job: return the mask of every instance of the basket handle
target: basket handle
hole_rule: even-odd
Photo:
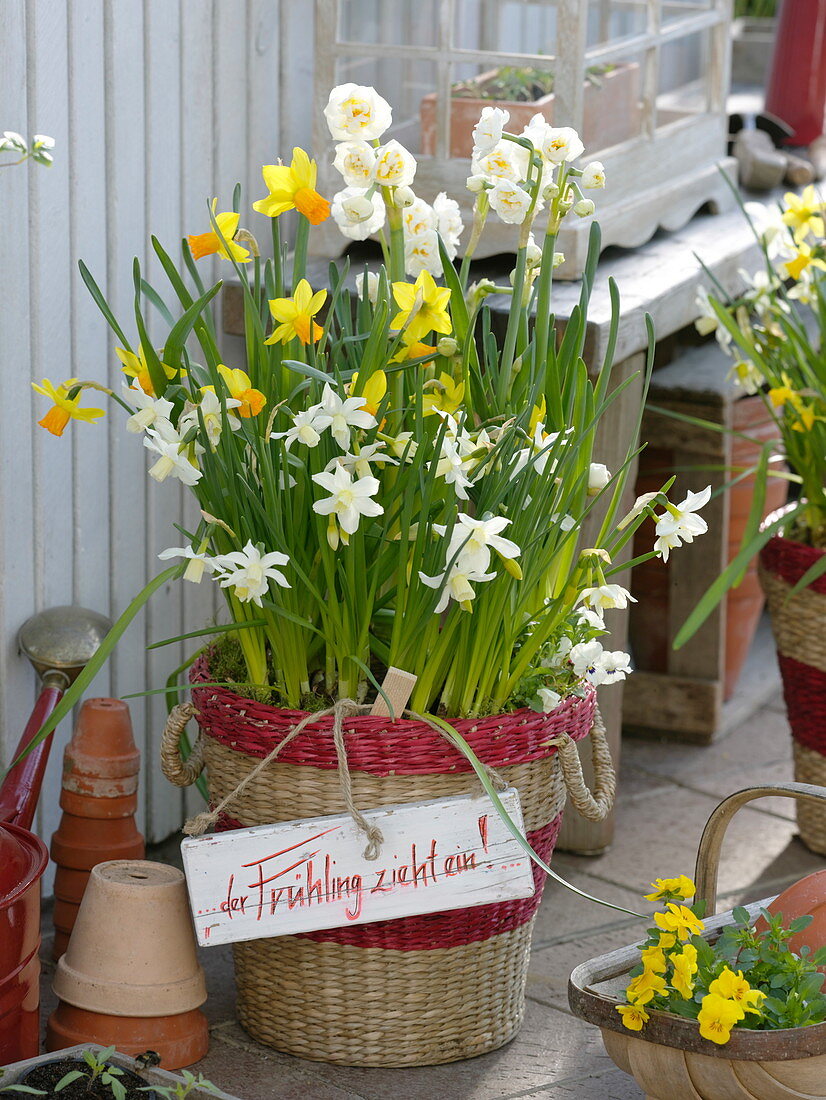
[[[567,734],[561,737],[558,744],[558,754],[565,784],[571,801],[579,814],[588,820],[596,822],[603,821],[613,809],[616,786],[616,776],[601,714],[597,707],[590,734],[594,780],[593,792],[588,789],[583,773],[577,745]]]
[[[787,782],[746,788],[731,795],[722,801],[711,814],[705,826],[699,845],[695,872],[696,900],[706,900],[706,916],[712,915],[716,912],[718,874],[721,848],[726,830],[731,819],[738,809],[750,802],[763,797],[779,795],[803,801],[818,802],[826,801],[826,788],[810,784],[794,782]]]
[[[199,777],[205,765],[203,750],[203,739],[200,733],[189,755],[185,761],[181,754],[181,735],[189,720],[197,714],[196,708],[190,703],[183,703],[173,707],[169,714],[162,734],[160,750],[161,763],[163,774],[170,782],[179,787],[191,786]]]

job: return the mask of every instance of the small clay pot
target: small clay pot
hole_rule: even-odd
[[[56,869],[54,883],[54,896],[59,899],[80,904],[88,882],[90,872],[85,870],[79,870],[58,865]]]
[[[53,860],[59,865],[75,869],[88,871],[101,862],[126,859],[142,859],[145,853],[144,839],[137,829],[132,817],[109,819],[93,819],[64,813],[57,829],[52,838],[51,853]]]
[[[46,1051],[55,1051],[78,1044],[93,1042],[108,1046],[115,1045],[120,1052],[133,1056],[151,1049],[159,1054],[161,1068],[171,1070],[187,1067],[205,1057],[209,1047],[208,1023],[203,1013],[197,1009],[174,1015],[158,1017],[115,1016],[92,1012],[61,1002],[48,1020],[46,1034]]]
[[[53,988],[60,998],[80,1008],[116,1015],[126,1014],[146,1017],[182,1013],[197,1007],[207,998],[203,973],[198,963],[184,877],[178,869],[149,861],[125,860],[102,863],[92,870],[68,951],[57,966]]]
[[[140,754],[135,745],[128,705],[121,700],[109,698],[96,698],[84,701],[71,741],[64,751],[64,772],[95,778],[114,779],[134,776],[139,772]]]
[[[809,926],[790,939],[789,944],[792,951],[799,953],[802,946],[807,946],[814,954],[819,948],[826,947],[826,870],[821,870],[803,878],[784,891],[767,907],[769,912],[773,914],[782,913],[785,927],[795,918],[810,914],[814,919]],[[764,920],[760,917],[756,926],[762,930],[766,927]]]

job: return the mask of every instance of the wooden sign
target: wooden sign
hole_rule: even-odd
[[[378,860],[365,860],[366,838],[347,814],[256,827],[183,840],[181,849],[198,942],[203,946],[371,922],[533,896],[534,886],[530,858],[508,830],[490,799],[483,794],[390,806],[364,812],[365,819],[380,829],[384,837]],[[517,790],[509,788],[499,796],[512,819],[524,831]]]

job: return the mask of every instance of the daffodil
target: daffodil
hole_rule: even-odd
[[[122,371],[127,377],[136,379],[142,390],[152,396],[156,396],[147,361],[145,350],[141,344],[137,355],[126,349],[116,347],[115,352],[123,365]],[[176,373],[175,369],[161,362],[161,366],[168,380],[174,379]]]
[[[664,977],[651,969],[645,969],[642,973],[633,978],[626,989],[626,997],[631,1004],[646,1004],[654,998],[665,991],[667,982]]]
[[[316,427],[321,430],[329,427],[332,435],[344,452],[348,451],[351,443],[351,428],[369,429],[377,426],[376,418],[366,409],[362,396],[349,397],[342,399],[329,384],[325,383],[320,404],[311,407],[308,411],[314,415]]]
[[[426,271],[421,271],[415,283],[393,282],[393,294],[400,311],[390,324],[393,329],[405,328],[404,338],[406,343],[412,343],[420,340],[432,331],[448,334],[453,330],[447,308],[450,298],[450,289],[437,286],[431,274]]]
[[[446,553],[446,561],[455,563],[462,572],[486,572],[490,565],[492,550],[507,564],[515,565],[515,559],[521,555],[521,548],[513,541],[503,537],[500,533],[511,524],[511,519],[493,516],[481,519],[459,512],[453,528]],[[432,529],[441,536],[446,535],[446,525],[434,524]]]
[[[743,976],[742,971],[733,972],[727,965],[715,980],[710,983],[708,992],[732,1001],[739,1006],[743,1013],[750,1012],[761,1015],[760,1003],[766,996],[762,991],[752,988],[749,983]]]
[[[716,993],[709,993],[703,998],[702,1005],[698,1017],[700,1035],[718,1045],[724,1045],[729,1039],[732,1028],[743,1018],[742,1011],[734,1001],[725,998]]]
[[[793,404],[799,399],[796,391],[794,390],[792,380],[786,371],[781,372],[781,385],[770,389],[768,393],[771,402],[774,407],[783,407],[788,402]]]
[[[185,547],[171,547],[158,554],[159,559],[164,560],[180,557],[187,559],[188,563],[183,575],[183,579],[196,583],[200,583],[205,573],[212,574],[216,566],[216,560],[208,555],[203,549],[199,552],[191,546]]]
[[[215,559],[215,566],[221,587],[232,588],[235,596],[241,602],[254,602],[257,606],[262,607],[262,597],[268,592],[270,579],[283,588],[291,587],[285,575],[276,567],[287,565],[290,559],[287,555],[274,551],[262,555],[258,548],[249,540],[243,550],[221,555]]]
[[[528,433],[532,438],[538,424],[544,425],[547,413],[545,396],[543,395],[538,404],[533,406],[529,423]]]
[[[423,415],[427,416],[439,413],[453,414],[459,409],[464,398],[465,386],[463,381],[456,383],[448,374],[441,372],[438,380],[432,380],[425,384],[429,387],[429,392],[424,392],[422,396]]]
[[[686,875],[681,875],[674,878],[656,878],[652,884],[652,893],[643,896],[648,900],[655,901],[665,899],[671,900],[676,897],[687,899],[693,897],[696,891],[695,885]]]
[[[157,399],[144,392],[137,380],[133,378],[131,386],[123,385],[122,390],[125,399],[137,406],[136,412],[127,419],[126,426],[127,431],[131,433],[139,433],[160,423],[171,426],[170,421],[170,415],[173,409],[172,403],[162,398]]]
[[[687,943],[679,954],[672,955],[670,960],[673,966],[673,972],[670,982],[671,986],[687,1000],[693,996],[694,986],[693,978],[697,971],[697,950],[692,944]]]
[[[418,574],[422,584],[435,589],[441,589],[441,596],[434,610],[434,614],[441,614],[448,606],[451,599],[458,603],[463,611],[471,612],[475,592],[470,583],[486,582],[495,579],[496,574],[492,572],[487,573],[472,569],[462,569],[455,565],[439,576],[430,576],[422,572]]]
[[[217,199],[213,199],[212,208],[217,228],[201,234],[188,236],[187,239],[192,256],[196,260],[208,255],[217,254],[225,258],[230,258],[242,263],[248,263],[251,258],[249,251],[233,241],[238,228],[240,214],[232,212],[216,213]]]
[[[265,395],[260,391],[253,388],[249,377],[242,369],[231,369],[222,364],[218,364],[217,369],[225,383],[232,398],[240,402],[237,412],[240,417],[247,418],[257,415],[262,409],[266,403]]]
[[[640,1031],[645,1023],[650,1019],[649,1015],[641,1005],[637,1004],[616,1005],[616,1011],[621,1015],[623,1026],[630,1030]]]
[[[348,470],[338,464],[333,471],[327,471],[312,475],[312,480],[330,493],[330,497],[313,502],[313,509],[317,514],[329,516],[331,528],[336,522],[341,530],[341,539],[346,546],[349,542],[349,536],[356,532],[362,516],[374,517],[383,514],[384,508],[373,499],[380,487],[379,480],[371,476],[354,479]]]
[[[360,408],[375,418],[379,407],[387,391],[387,378],[385,372],[381,370],[375,370],[363,386],[360,396],[363,402]],[[358,379],[358,372],[353,374],[351,385],[347,391],[348,395],[352,395],[352,391],[356,387]]]
[[[82,390],[78,389],[74,397],[69,396],[72,389],[78,386],[78,378],[71,378],[58,387],[45,377],[40,385],[32,383],[33,390],[51,399],[54,404],[37,424],[56,436],[61,436],[70,420],[74,419],[87,422],[91,422],[105,415],[104,410],[96,408],[80,408],[79,403]]]
[[[320,290],[314,293],[307,279],[302,279],[296,287],[292,298],[277,298],[269,301],[270,310],[274,319],[281,322],[265,343],[270,344],[277,342],[285,343],[296,337],[305,345],[317,342],[321,337],[323,330],[313,319],[323,306],[327,296],[327,290]]]
[[[202,478],[202,472],[195,463],[192,456],[194,448],[183,443],[180,435],[170,428],[165,428],[163,432],[148,428],[144,441],[144,447],[159,456],[148,472],[151,477],[159,483],[165,481],[169,476],[173,476],[188,486],[193,486]]]
[[[253,203],[253,209],[269,217],[276,217],[294,208],[313,225],[318,225],[330,215],[330,203],[315,190],[317,177],[317,165],[302,148],[294,148],[292,161],[289,167],[282,165],[267,165],[262,168],[262,175],[269,192],[266,197]]]
[[[689,492],[679,506],[666,502],[666,512],[657,517],[655,532],[657,536],[654,545],[654,551],[662,556],[663,561],[667,561],[671,549],[681,546],[683,542],[690,544],[697,535],[705,533],[708,529],[706,521],[695,513],[708,503],[711,495],[711,485],[699,493]]]
[[[804,189],[803,193],[799,196],[792,192],[786,193],[784,197],[786,209],[782,216],[782,221],[787,225],[793,228],[795,240],[799,243],[807,236],[810,231],[817,237],[822,237],[824,233],[823,204],[819,199],[813,186],[809,185]]]
[[[685,941],[692,935],[700,933],[704,927],[702,921],[689,909],[685,906],[669,902],[666,907],[666,913],[654,913],[654,921],[658,928],[666,932],[674,933],[680,941]]]
[[[401,350],[393,357],[391,361],[396,363],[419,359],[423,361],[421,365],[425,365],[437,355],[437,349],[430,345],[420,341],[416,341],[403,346]]]
[[[798,242],[797,250],[792,259],[781,265],[781,269],[788,277],[798,280],[811,267],[826,270],[826,262],[805,242]]]

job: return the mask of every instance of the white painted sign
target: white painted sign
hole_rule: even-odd
[[[181,848],[198,943],[204,946],[384,920],[533,896],[534,888],[530,858],[512,836],[488,796],[467,796],[390,806],[364,812],[366,820],[380,829],[384,838],[378,860],[364,860],[366,838],[347,814],[256,827],[183,840]],[[512,819],[524,831],[517,790],[509,788],[499,796]]]

